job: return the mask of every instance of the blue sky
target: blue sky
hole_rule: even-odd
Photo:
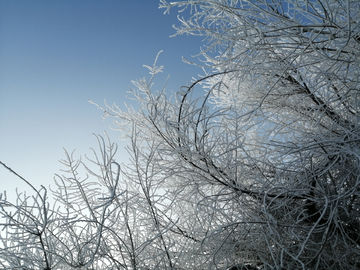
[[[202,38],[185,36],[168,37],[176,32],[171,25],[178,24],[176,10],[164,15],[157,0],[109,0],[105,1],[81,0],[27,1],[15,0],[11,1],[0,1],[0,160],[16,171],[36,187],[53,185],[53,175],[63,168],[58,161],[64,157],[64,147],[69,151],[76,149],[77,156],[90,153],[89,147],[96,147],[96,141],[92,133],[101,134],[106,130],[113,140],[117,140],[118,134],[108,128],[113,125],[111,119],[103,121],[101,110],[87,102],[90,99],[102,105],[105,101],[122,106],[125,102],[130,103],[126,98],[132,80],[150,76],[142,64],[151,65],[160,49],[164,51],[160,56],[158,63],[165,66],[161,79],[165,80],[167,74],[171,75],[168,90],[178,90],[181,85],[185,85],[195,76],[202,73],[200,68],[188,65],[181,61],[182,56],[190,59],[199,52],[202,42]],[[22,182],[1,166],[0,171],[0,193],[4,190],[13,195],[16,187],[20,190],[26,189]],[[127,160],[126,153],[120,149],[119,159]]]

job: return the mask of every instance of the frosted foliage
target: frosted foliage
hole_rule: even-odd
[[[258,231],[256,238],[262,245],[254,249],[252,255],[265,267],[280,269],[351,269],[359,267],[357,259],[359,252],[359,138],[360,5],[358,1],[185,1],[168,3],[161,1],[167,11],[176,6],[181,7],[183,14],[190,10],[190,17],[180,17],[181,25],[176,28],[178,34],[200,35],[205,37],[205,44],[200,54],[207,75],[189,87],[180,102],[178,114],[178,143],[176,148],[191,167],[210,174],[194,181],[198,184],[204,182],[224,188],[207,190],[207,196],[234,193],[242,211],[234,215],[246,224],[256,223]],[[214,263],[235,254],[240,261],[246,263],[245,252],[243,259],[237,252],[234,244],[233,248],[213,255]],[[194,99],[188,98],[196,86],[201,84],[206,91],[205,98],[196,105]],[[218,238],[211,243],[222,243],[221,248],[226,245]],[[251,241],[240,242],[249,247]]]
[[[1,226],[0,269],[117,269],[258,269],[347,270],[360,268],[360,85],[360,5],[358,1],[253,1],[222,0],[165,2],[159,2],[165,12],[179,11],[179,26],[175,26],[176,34],[204,36],[204,45],[199,54],[200,65],[205,74],[172,94],[165,86],[158,89],[155,78],[164,68],[156,63],[162,60],[159,53],[153,65],[146,65],[151,77],[133,81],[134,87],[129,93],[131,100],[137,102],[137,109],[106,104],[102,108],[105,117],[112,117],[122,139],[127,141],[128,164],[119,164],[116,160],[117,145],[97,135],[99,147],[91,159],[76,159],[73,154],[66,153],[64,174],[56,176],[56,188],[51,192],[57,202],[54,207],[49,207],[46,188],[38,190],[24,179],[34,192],[34,196],[18,196],[17,203],[10,203],[4,194],[0,199],[0,213],[6,221]]]

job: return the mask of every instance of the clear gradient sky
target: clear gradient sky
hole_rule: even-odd
[[[90,153],[89,147],[96,147],[96,141],[92,133],[101,134],[106,130],[114,141],[120,135],[108,128],[113,125],[111,119],[103,121],[101,110],[87,102],[90,99],[102,105],[105,101],[122,106],[126,101],[126,93],[132,85],[131,80],[149,76],[147,69],[143,68],[143,64],[151,65],[160,49],[164,51],[160,56],[158,63],[165,66],[162,79],[171,74],[168,90],[178,90],[181,85],[185,85],[195,76],[202,73],[200,68],[188,65],[181,61],[182,56],[190,59],[199,52],[202,39],[197,37],[180,36],[169,38],[175,31],[171,26],[177,23],[177,10],[172,10],[171,14],[163,14],[164,10],[158,8],[159,0],[50,0],[1,0],[0,5],[0,160],[16,171],[36,187],[53,185],[53,175],[63,168],[59,161],[65,157],[63,147],[70,151],[76,149],[77,156]],[[0,170],[0,193],[4,190],[13,195],[16,187],[22,190],[27,188],[1,165]],[[126,160],[126,153],[120,149],[119,157]]]

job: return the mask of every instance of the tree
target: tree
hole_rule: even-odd
[[[94,158],[89,160],[87,165],[66,151],[66,158],[60,162],[65,166],[64,175],[56,175],[55,182],[57,188],[52,192],[56,203],[51,208],[47,195],[47,191],[43,186],[40,191],[2,162],[1,164],[14,173],[34,190],[35,196],[29,196],[19,194],[16,202],[12,203],[4,196],[0,197],[0,212],[5,221],[1,224],[2,228],[0,251],[0,264],[2,269],[145,269],[162,269],[173,268],[168,248],[172,241],[165,238],[164,233],[170,229],[168,222],[160,222],[154,205],[162,202],[154,201],[157,197],[150,182],[152,177],[151,173],[144,180],[139,173],[139,181],[134,177],[129,185],[124,181],[120,181],[120,166],[115,160],[117,146],[97,135],[99,151],[94,151]],[[85,170],[86,176],[81,178],[81,166]]]
[[[221,265],[232,256],[242,262],[259,263],[267,267],[278,269],[349,269],[359,267],[358,260],[360,239],[359,232],[359,116],[359,1],[249,1],[182,1],[169,4],[161,1],[167,11],[176,6],[193,11],[189,19],[180,18],[182,26],[176,29],[178,34],[202,35],[208,38],[208,45],[201,51],[208,74],[176,94],[175,100],[168,99],[164,92],[153,93],[148,82],[138,81],[136,85],[142,92],[134,94],[144,105],[141,113],[125,115],[113,108],[114,115],[138,125],[144,130],[143,139],[150,133],[152,140],[159,141],[159,154],[164,172],[172,176],[167,182],[182,203],[191,205],[198,217],[206,214],[213,218],[198,222],[205,227],[196,230],[196,239],[201,239],[203,252],[211,258],[213,265]],[[197,99],[190,96],[201,83],[206,90],[205,96]],[[151,73],[158,71],[154,66]],[[189,199],[191,193],[195,200]]]
[[[155,64],[149,67],[151,78],[134,81],[136,89],[132,90],[133,98],[139,102],[139,109],[128,108],[125,112],[115,105],[102,107],[106,117],[115,117],[119,130],[129,142],[130,164],[120,166],[115,160],[115,145],[104,141],[99,136],[100,153],[93,162],[101,173],[96,173],[86,165],[87,172],[96,179],[93,188],[88,180],[78,178],[79,164],[69,154],[65,163],[71,176],[58,178],[58,189],[53,192],[65,211],[53,210],[61,224],[43,234],[49,244],[35,248],[44,263],[44,254],[49,254],[67,267],[97,269],[109,265],[115,269],[234,269],[360,269],[360,263],[360,154],[360,99],[360,44],[359,40],[360,5],[358,1],[300,1],[220,0],[167,2],[162,0],[160,6],[168,11],[179,6],[182,12],[191,9],[189,18],[180,18],[181,26],[176,29],[178,33],[206,36],[207,44],[200,53],[206,74],[170,97],[165,88],[154,90],[153,79],[163,69]],[[24,212],[23,204],[15,205],[21,216],[31,217],[34,208],[45,214],[43,189],[35,199],[36,207]],[[31,234],[32,223],[21,219],[16,228]],[[1,202],[3,214],[10,220],[13,216],[4,210],[7,200]],[[59,252],[55,245],[65,245],[70,252]],[[59,228],[66,230],[65,238],[57,238]],[[19,253],[13,252],[10,259],[19,261]],[[52,228],[47,218],[47,226],[37,224],[38,228]],[[57,264],[53,263],[49,269],[55,269]],[[12,228],[9,220],[5,227]],[[15,263],[9,259],[7,265]]]

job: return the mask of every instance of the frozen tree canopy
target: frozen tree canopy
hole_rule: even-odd
[[[9,202],[3,194],[0,201],[0,213],[7,221],[1,225],[0,264],[1,269],[270,269],[360,269],[360,3],[356,0],[285,1],[255,0],[220,0],[168,2],[161,0],[159,5],[166,12],[179,11],[179,25],[175,26],[176,34],[200,35],[204,37],[204,45],[199,55],[205,74],[187,86],[182,86],[175,94],[153,84],[154,77],[161,71],[161,53],[152,66],[147,66],[152,77],[135,81],[132,96],[140,107],[123,110],[115,105],[102,107],[105,117],[113,117],[120,133],[129,142],[127,150],[131,158],[130,164],[117,164],[116,159],[117,145],[97,136],[100,149],[94,152],[94,159],[84,162],[67,153],[64,162],[66,173],[56,177],[57,188],[52,192],[57,204],[51,208],[47,202],[48,192],[44,187],[33,196],[19,194],[17,202]],[[88,175],[80,175],[79,167],[84,167]]]

